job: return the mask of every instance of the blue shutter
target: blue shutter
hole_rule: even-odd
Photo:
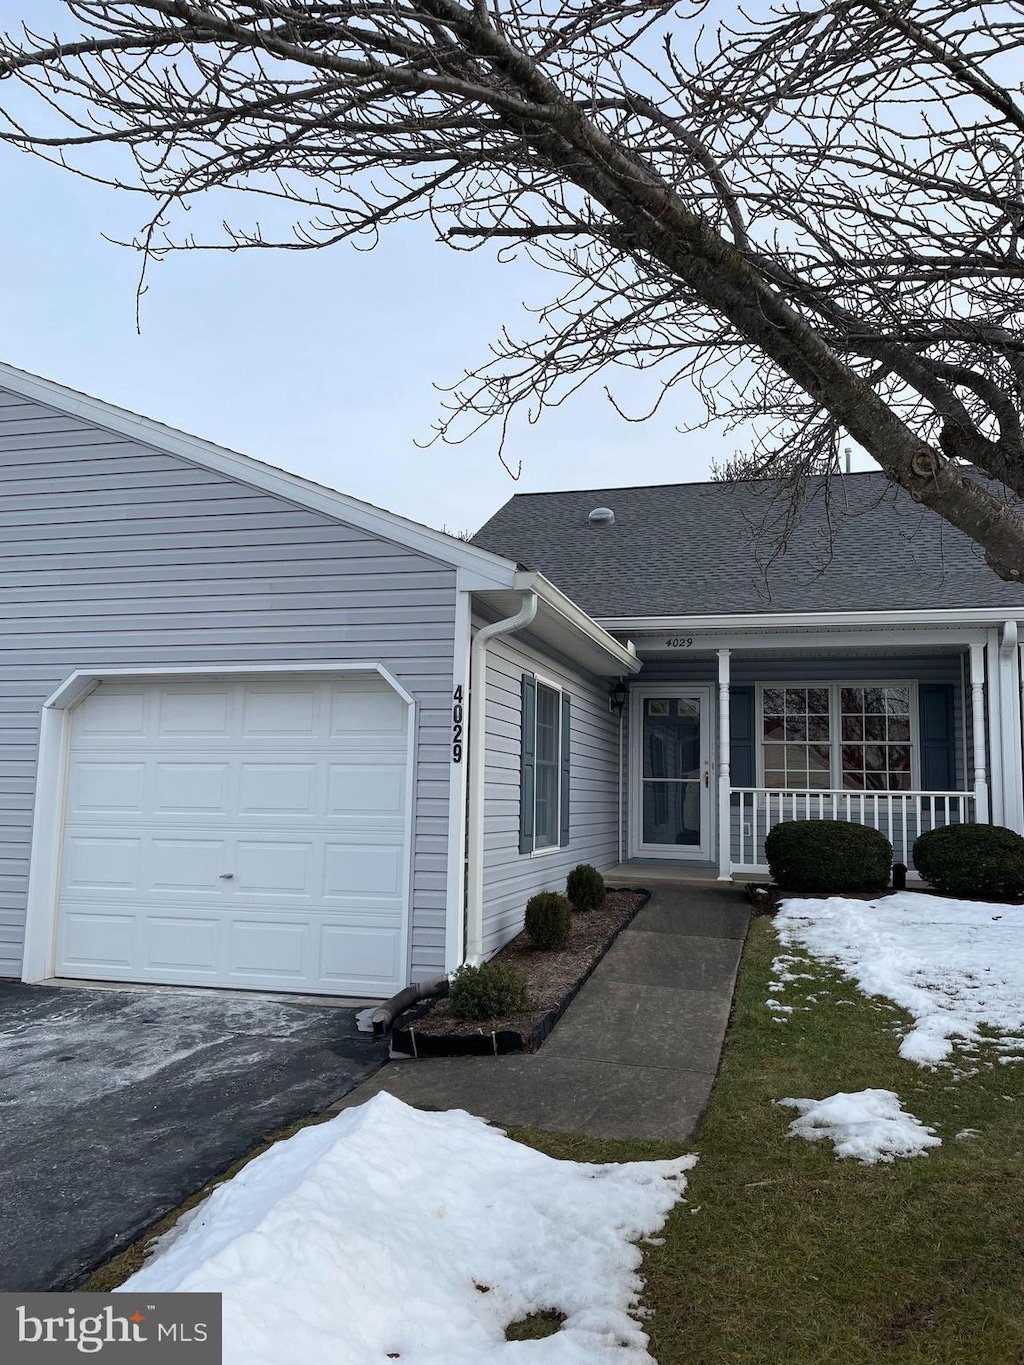
[[[919,707],[920,763],[922,789],[952,791],[955,785],[954,693],[952,684],[919,684]]]
[[[560,829],[559,844],[563,847],[570,843],[570,777],[571,755],[571,703],[569,693],[561,692],[561,713],[560,734],[561,752],[560,756],[561,766],[560,795]]]
[[[520,833],[519,848],[521,853],[532,853],[534,848],[535,794],[536,695],[536,683],[534,677],[523,674],[521,681],[521,762],[520,800]]]
[[[730,687],[730,784],[735,787],[755,787],[756,780],[755,692],[753,686]]]

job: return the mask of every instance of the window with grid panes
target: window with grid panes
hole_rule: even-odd
[[[909,684],[847,685],[838,683],[823,686],[797,685],[764,686],[761,692],[761,736],[764,786],[771,789],[806,790],[904,791],[913,789],[912,721],[913,689]]]

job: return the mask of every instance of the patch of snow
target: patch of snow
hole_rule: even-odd
[[[979,1030],[986,1025],[1007,1045],[1024,1031],[1024,909],[900,892],[871,902],[835,897],[824,899],[791,899],[784,902],[774,922],[784,946],[801,946],[818,958],[839,966],[867,994],[884,996],[914,1015],[915,1023],[900,1045],[900,1056],[927,1067],[948,1060],[956,1040],[975,1045],[987,1041]]]
[[[394,1354],[404,1365],[499,1365],[529,1357],[533,1365],[654,1365],[634,1312],[642,1285],[637,1239],[655,1235],[685,1188],[685,1175],[697,1158],[604,1165],[559,1161],[510,1140],[504,1133],[461,1111],[422,1113],[385,1093],[273,1146],[212,1192],[177,1236],[164,1242],[152,1260],[120,1287],[126,1292],[207,1290],[223,1293],[226,1365],[367,1365]],[[504,1328],[511,1322],[547,1308],[566,1314],[561,1331],[527,1345],[505,1341]]]
[[[372,1020],[377,1007],[370,1007],[358,1011],[355,1016],[355,1020],[358,1031],[366,1033],[373,1033],[373,1025]]]
[[[981,1135],[980,1130],[973,1128],[964,1128],[958,1132],[955,1136],[958,1140],[973,1138]]]
[[[898,1095],[892,1091],[868,1088],[860,1092],[838,1093],[821,1100],[789,1098],[776,1101],[778,1105],[797,1109],[800,1116],[790,1124],[788,1133],[815,1142],[827,1137],[834,1145],[836,1158],[853,1157],[865,1164],[893,1161],[895,1157],[909,1157],[925,1154],[927,1149],[941,1145],[941,1140],[932,1129],[904,1110]]]
[[[784,1004],[770,997],[765,1003],[766,1007],[776,1012],[791,1013],[794,1007],[789,1005]]]

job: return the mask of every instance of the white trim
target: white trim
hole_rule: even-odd
[[[911,791],[920,790],[920,751],[918,683],[917,679],[897,678],[865,680],[858,677],[828,680],[777,680],[755,683],[755,754],[756,788],[768,790],[786,790],[765,787],[763,748],[765,744],[763,722],[763,693],[765,689],[785,688],[798,689],[824,688],[829,690],[830,754],[829,788],[821,790],[859,792],[857,788],[844,788],[842,784],[841,731],[841,707],[839,693],[841,688],[906,687],[910,689],[909,707],[911,760]],[[850,741],[850,743],[866,743],[870,741]]]
[[[621,643],[540,573],[521,571],[516,574],[514,585],[517,591],[536,593],[541,601],[555,616],[560,617],[566,628],[580,633],[611,656],[622,672],[633,675],[641,670],[643,664],[636,656],[636,651],[631,641]]]
[[[986,675],[985,686],[988,732],[988,767],[990,810],[992,822],[997,825],[1005,824],[1003,765],[1003,737],[999,658],[999,635],[997,631],[989,630],[985,652]]]
[[[680,862],[710,863],[714,857],[717,841],[716,803],[711,800],[710,776],[716,769],[716,740],[715,709],[712,704],[712,687],[709,682],[666,681],[631,686],[629,699],[628,806],[628,854],[630,858],[658,857]],[[681,698],[694,695],[699,699],[702,730],[701,765],[709,780],[700,787],[702,838],[700,846],[649,845],[642,842],[642,781],[643,703],[650,697]]]
[[[461,762],[455,763],[449,749],[449,783],[445,946],[444,960],[446,974],[454,971],[463,961],[465,945],[466,846],[469,757],[470,663],[472,602],[470,592],[458,591],[456,597],[452,692],[461,685],[463,698],[463,750]]]
[[[717,831],[719,880],[731,881],[731,741],[730,718],[730,650],[721,648],[718,652],[718,696],[719,708],[718,731],[718,826]]]
[[[705,615],[689,615],[595,617],[598,623],[608,631],[661,632],[693,630],[770,630],[787,627],[832,629],[862,626],[867,627],[892,625],[923,626],[947,624],[952,626],[1001,624],[1010,617],[1024,621],[1024,605],[1019,607],[965,608],[934,608],[915,610],[882,610],[739,613],[721,613]]]
[[[970,695],[972,742],[971,749],[972,775],[976,801],[976,821],[987,824],[990,818],[986,746],[985,709],[985,672],[984,647],[980,644],[972,644],[970,651]]]
[[[298,505],[355,526],[456,567],[476,571],[481,581],[471,586],[511,586],[517,567],[512,561],[404,517],[276,467],[0,362],[0,387],[64,413],[276,495]]]
[[[405,807],[403,922],[407,981],[410,973],[412,945],[412,896],[415,843],[415,798],[418,719],[416,700],[382,663],[333,661],[310,664],[155,666],[76,669],[43,704],[41,713],[32,840],[30,852],[25,939],[21,980],[28,982],[47,980],[55,975],[62,848],[70,742],[75,708],[103,682],[211,679],[241,680],[247,677],[263,679],[301,675],[346,677],[377,674],[407,706],[407,784]]]

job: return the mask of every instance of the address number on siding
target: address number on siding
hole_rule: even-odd
[[[673,649],[687,649],[693,647],[696,638],[692,636],[674,636],[665,640],[665,647]]]
[[[454,688],[452,714],[452,762],[461,763],[463,755],[464,719],[463,688],[461,684]]]

